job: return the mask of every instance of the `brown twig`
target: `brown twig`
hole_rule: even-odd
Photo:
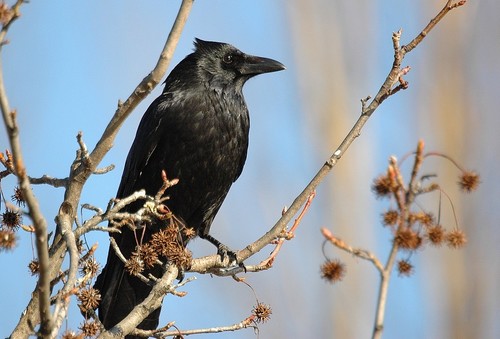
[[[262,270],[272,267],[275,258],[279,252],[285,240],[290,240],[295,236],[294,232],[301,222],[305,214],[308,210],[317,192],[313,191],[310,195],[304,206],[302,211],[296,219],[293,225],[289,231],[285,232],[283,236],[278,239],[275,247],[267,259],[264,260],[256,266]]]
[[[373,263],[374,265],[380,273],[383,273],[384,267],[378,258],[372,253],[364,249],[356,248],[350,246],[340,239],[334,236],[328,229],[323,227],[321,228],[321,232],[325,238],[327,240],[333,245],[338,248],[352,254],[357,257],[367,260]]]
[[[5,23],[3,25],[1,30],[0,31],[0,50],[1,52],[1,48],[8,42],[4,39],[11,25],[20,15],[20,7],[24,2],[25,4],[25,0],[17,0],[16,2],[9,10],[11,13],[10,19]]]
[[[121,251],[116,241],[112,236],[108,239],[110,240],[110,244],[118,258],[125,264],[127,260]],[[134,275],[141,280],[143,282],[148,285],[152,286],[153,282],[142,274],[138,273]]]

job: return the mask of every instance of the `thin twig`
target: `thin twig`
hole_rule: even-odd
[[[68,178],[62,178],[64,179],[58,178],[54,178],[47,175],[43,175],[43,176],[39,178],[29,177],[29,180],[32,185],[47,184],[54,187],[66,187],[68,183]]]
[[[116,241],[112,236],[108,239],[110,240],[110,244],[118,258],[125,264],[127,260],[121,251]],[[151,280],[140,273],[138,273],[134,275],[146,284],[151,286],[153,284]]]
[[[285,235],[279,238],[275,247],[269,256],[269,257],[262,261],[257,267],[261,267],[261,270],[270,268],[273,264],[275,258],[279,252],[285,240],[291,240],[295,235],[294,233],[296,229],[300,224],[304,216],[308,210],[317,192],[313,191],[306,202],[303,209],[288,232],[285,232]]]
[[[10,9],[12,15],[10,19],[4,24],[0,32],[0,50],[1,52],[1,48],[8,42],[4,39],[11,25],[20,15],[20,6],[26,1],[24,0],[17,0],[16,2]]]
[[[124,219],[137,220],[142,220],[141,216],[137,213],[133,214],[119,212],[126,206],[138,200],[144,199],[148,198],[144,190],[140,190],[123,199],[112,199],[108,205],[107,210],[103,212],[100,209],[87,204],[82,205],[82,208],[84,208],[95,211],[97,214],[83,223],[83,225],[75,230],[75,234],[78,236],[84,235],[83,234],[95,229],[100,229],[99,224],[105,221],[124,220]],[[115,227],[114,230],[109,230],[112,232],[119,231]]]
[[[357,248],[350,246],[340,239],[334,236],[328,229],[323,227],[321,230],[322,235],[333,245],[338,248],[354,255],[355,256],[372,262],[379,272],[382,273],[384,272],[384,267],[378,258],[374,254],[369,251],[363,249]]]
[[[135,329],[132,334],[143,336],[146,337],[150,336],[154,336],[160,338],[164,338],[172,336],[185,336],[199,334],[206,334],[213,333],[228,332],[235,331],[247,328],[252,328],[256,329],[255,320],[255,316],[251,315],[242,321],[233,325],[207,328],[187,330],[182,330],[160,331],[156,330],[148,331]]]

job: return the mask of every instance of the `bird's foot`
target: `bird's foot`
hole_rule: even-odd
[[[208,235],[200,236],[203,238],[207,240],[211,243],[217,247],[217,254],[219,255],[221,262],[228,262],[228,266],[238,266],[242,268],[246,272],[247,271],[245,266],[243,262],[239,262],[236,252],[233,251],[216,239],[211,236],[207,234]]]
[[[221,243],[220,244],[220,245],[216,247],[218,248],[217,253],[220,257],[221,261],[224,262],[227,257],[229,264],[229,266],[237,266],[242,267],[246,274],[247,271],[245,266],[243,262],[239,262],[237,258],[236,252],[235,252],[231,250],[225,245]]]
[[[184,279],[185,277],[185,270],[183,268],[179,268],[178,271],[177,279],[180,284]]]

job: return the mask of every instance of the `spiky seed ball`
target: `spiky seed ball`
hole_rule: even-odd
[[[86,321],[79,327],[85,337],[93,338],[97,336],[100,332],[100,328],[99,324],[94,321],[88,320],[90,321]]]
[[[372,186],[372,190],[378,198],[382,198],[387,196],[391,194],[392,192],[392,182],[390,178],[386,175],[381,175],[374,180]]]
[[[137,252],[132,252],[131,258],[127,260],[125,264],[125,268],[130,274],[135,276],[144,271],[144,262],[139,253]]]
[[[336,258],[335,260],[326,260],[324,264],[321,267],[321,277],[331,283],[334,283],[340,281],[344,278],[346,271],[345,264]]]
[[[11,200],[16,203],[19,207],[25,207],[26,203],[21,189],[19,187],[15,187],[14,192],[15,193],[11,196]]]
[[[410,276],[413,272],[413,265],[407,260],[399,260],[398,263],[397,269],[398,269],[399,276]]]
[[[253,315],[257,318],[254,320],[258,323],[262,322],[263,323],[267,322],[269,320],[272,313],[272,310],[270,306],[263,303],[258,302],[256,306],[255,305],[252,311]]]
[[[97,308],[101,299],[101,295],[100,295],[99,291],[91,287],[84,289],[82,289],[78,292],[77,297],[80,303],[78,305],[80,309],[83,313],[86,313]]]
[[[446,239],[448,246],[451,248],[457,249],[462,247],[466,244],[467,240],[465,233],[461,230],[457,229],[451,231],[447,234]]]
[[[12,230],[4,230],[0,229],[0,250],[12,250],[16,245],[17,240],[16,235]]]
[[[382,221],[384,225],[388,226],[392,225],[396,225],[398,221],[399,217],[399,212],[396,210],[389,210],[384,213],[383,213],[382,217],[383,221]]]
[[[422,243],[422,239],[418,233],[414,231],[410,228],[404,228],[398,230],[394,239],[394,240],[401,249],[408,250],[415,250],[420,247]]]
[[[419,213],[415,213],[411,214],[414,220],[412,221],[417,222],[425,226],[429,226],[433,224],[434,224],[434,216],[429,212],[417,212]]]
[[[157,262],[159,259],[157,251],[148,243],[141,246],[140,249],[141,258],[143,259],[145,267],[150,268],[154,266]]]
[[[153,249],[157,252],[159,256],[168,257],[169,251],[173,245],[171,244],[177,244],[179,241],[179,233],[178,228],[174,227],[167,227],[152,235],[150,243]]]
[[[99,271],[100,266],[98,262],[92,257],[88,258],[90,259],[85,260],[81,269],[81,273],[84,275],[89,275],[93,277],[96,276]]]
[[[29,263],[28,267],[32,276],[35,275],[37,275],[39,271],[39,264],[38,260],[34,259]]]
[[[6,208],[5,212],[2,215],[1,222],[0,220],[1,225],[13,230],[15,230],[20,226],[22,222],[22,218],[21,214],[17,211],[11,210],[13,209]]]
[[[183,232],[185,237],[189,239],[194,239],[192,238],[196,237],[196,231],[192,228],[185,227],[184,229],[183,227]]]
[[[475,190],[476,190],[480,183],[479,175],[476,173],[472,171],[465,171],[460,175],[459,179],[458,184],[462,191],[469,193]]]
[[[431,225],[433,226],[428,227],[426,231],[426,236],[430,243],[435,246],[441,246],[445,239],[445,232],[444,228],[440,225]]]

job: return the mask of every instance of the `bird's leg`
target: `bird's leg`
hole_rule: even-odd
[[[236,253],[228,248],[228,247],[210,235],[208,234],[201,234],[200,237],[207,240],[215,246],[217,247],[217,252],[223,262],[226,257],[230,260],[229,261],[230,264],[235,263],[246,271],[246,270],[245,266],[243,262],[238,262]]]

